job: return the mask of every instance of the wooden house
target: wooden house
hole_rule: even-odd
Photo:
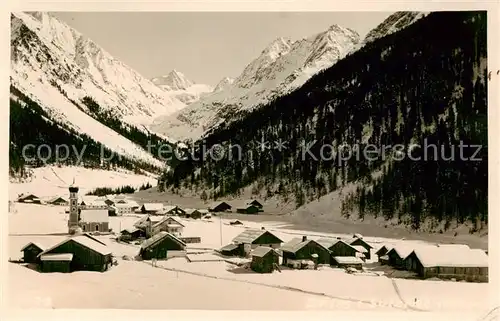
[[[255,249],[251,252],[252,259],[250,267],[253,271],[260,273],[271,273],[279,264],[279,255],[273,248],[260,246]]]
[[[263,210],[263,204],[256,200],[252,199],[245,201],[245,205],[250,205],[254,206],[258,208],[258,210],[262,212]]]
[[[185,211],[179,207],[174,205],[167,205],[166,207],[165,205],[161,213],[163,214],[172,215],[185,215]]]
[[[145,215],[133,224],[134,227],[141,230],[145,232],[146,236],[147,237],[151,237],[149,236],[153,235],[153,231],[152,226],[162,220],[162,218],[158,216],[149,215]]]
[[[45,272],[46,273],[50,272],[69,273],[71,272],[71,263],[73,259],[73,254],[69,253],[63,253],[59,254],[45,254],[40,256],[40,268],[41,272]]]
[[[184,209],[185,214],[184,215],[186,218],[199,219],[202,217],[202,213],[199,210],[195,209]]]
[[[244,244],[236,244],[232,243],[225,246],[224,246],[218,250],[219,253],[226,256],[242,256],[244,252],[243,245]]]
[[[410,254],[413,249],[410,247],[403,246],[397,245],[389,251],[388,251],[386,255],[388,258],[388,265],[398,269],[403,269],[405,268],[404,263],[404,259]]]
[[[23,252],[23,261],[26,263],[37,263],[38,261],[38,255],[44,251],[44,247],[38,243],[30,242],[21,249],[21,252]]]
[[[105,202],[104,200],[100,199],[96,196],[90,195],[84,195],[80,200],[79,204],[78,204],[81,209],[106,209],[109,207]]]
[[[23,194],[18,198],[18,202],[23,203],[28,203],[41,204],[41,199],[37,196],[33,194]]]
[[[360,258],[351,256],[334,256],[332,259],[332,265],[342,268],[348,268],[350,267],[355,268],[359,270],[362,270],[363,261]]]
[[[427,278],[436,277],[444,279],[449,279],[453,278],[457,280],[463,280],[477,282],[488,282],[488,257],[484,251],[476,249],[441,248],[437,247],[424,247],[413,250],[405,259],[404,263],[407,270],[412,271],[422,278]]]
[[[319,243],[313,240],[307,239],[307,237],[303,235],[302,239],[298,238],[295,238],[288,242],[283,245],[280,250],[282,251],[283,259],[282,264],[286,266],[294,266],[298,261],[305,260],[309,260],[314,262],[317,264],[330,264],[330,254],[329,250]],[[313,255],[317,255],[317,258],[314,258]]]
[[[353,248],[357,250],[357,252],[355,256],[361,258],[362,260],[366,260],[370,255],[369,256],[369,251],[364,247],[360,245],[351,245]]]
[[[144,214],[158,215],[163,211],[163,207],[164,207],[162,203],[146,203],[141,206],[140,211]]]
[[[209,212],[227,212],[231,211],[232,206],[227,203],[228,202],[220,201],[216,201],[218,202],[214,202],[208,207]]]
[[[46,263],[46,267],[41,269],[45,272],[60,272],[59,269],[66,269],[66,264],[69,264],[69,271],[76,271],[82,270],[87,271],[100,271],[102,272],[108,270],[112,264],[112,254],[108,247],[101,242],[90,236],[85,234],[68,238],[42,252],[38,256],[40,259],[43,255],[46,259],[48,254],[72,254],[72,256],[56,257],[59,259],[52,259],[59,263]]]
[[[126,241],[130,241],[135,240],[140,238],[144,238],[147,236],[146,235],[145,231],[139,229],[134,227],[126,229],[125,229],[120,232],[120,240]]]
[[[237,213],[244,214],[258,214],[259,210],[260,211],[258,207],[254,205],[246,204],[239,206],[236,209]]]
[[[280,247],[282,240],[272,233],[262,228],[263,229],[248,229],[244,231],[237,236],[232,240],[235,245],[243,244],[243,252],[239,255],[244,256],[249,254],[251,250],[256,248],[260,246],[270,247],[275,249]]]
[[[228,224],[233,225],[243,225],[243,224],[242,222],[238,220],[233,220],[235,221],[232,221]]]
[[[174,235],[178,237],[182,235],[183,229],[185,227],[180,221],[175,219],[174,217],[165,215],[161,220],[156,223],[152,225],[152,233],[155,234],[161,231],[167,232]]]
[[[68,206],[70,201],[62,197],[58,196],[56,197],[54,197],[48,200],[47,199],[47,204],[55,205],[60,206]]]
[[[100,209],[85,209],[80,211],[80,220],[79,225],[82,229],[82,231],[87,232],[109,232],[109,215],[108,210]]]
[[[358,234],[354,234],[362,237],[356,237],[351,240],[348,243],[353,246],[361,246],[366,249],[365,253],[364,253],[367,260],[368,258],[368,261],[371,257],[371,251],[373,248],[373,246],[363,240],[362,236]]]
[[[388,252],[388,251],[392,249],[392,247],[387,245],[384,245],[378,249],[375,253],[379,258],[386,255]]]
[[[131,204],[127,203],[116,203],[112,206],[115,208],[116,214],[117,216],[121,216],[125,214],[129,214],[134,212],[135,209]]]
[[[330,251],[331,263],[333,263],[333,257],[337,256],[340,257],[355,257],[359,254],[359,250],[342,240],[338,239],[333,239],[321,238],[316,241],[322,245]]]
[[[161,231],[150,238],[146,240],[141,244],[141,248],[139,254],[144,260],[159,259],[163,259],[167,258],[168,251],[184,251],[186,246],[184,242],[175,236],[167,232]]]

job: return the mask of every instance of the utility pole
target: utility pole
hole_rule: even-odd
[[[223,246],[222,235],[222,212],[219,217],[220,225],[220,242],[221,246]]]

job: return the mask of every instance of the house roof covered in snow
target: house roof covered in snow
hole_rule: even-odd
[[[183,210],[185,211],[184,212],[189,215],[190,215],[196,212],[201,213],[196,209],[191,208],[187,208]]]
[[[363,262],[360,258],[356,257],[348,256],[335,256],[334,259],[337,263],[342,264],[363,264]]]
[[[178,220],[171,216],[165,215],[162,219],[155,224],[155,226],[158,226],[163,224],[172,225],[177,225],[183,227],[185,226]]]
[[[147,211],[159,211],[163,210],[163,204],[161,203],[145,203],[144,205],[143,203],[143,208]]]
[[[451,248],[429,247],[423,247],[413,251],[422,265],[425,267],[488,267],[488,255],[483,250],[477,249],[463,249],[459,250]]]
[[[243,203],[250,205],[252,204],[258,207],[263,206],[262,203],[257,200],[253,199],[248,199]]]
[[[209,206],[209,209],[212,210],[216,208],[217,207],[222,204],[226,204],[230,207],[232,206],[228,203],[224,201],[214,201],[216,202],[212,202]]]
[[[363,253],[367,253],[368,251],[367,249],[362,246],[358,245],[351,245],[351,247],[352,247],[358,251],[358,252]]]
[[[23,251],[31,245],[32,245],[43,251],[45,248],[44,246],[39,243],[35,242],[30,242],[24,246],[20,251]]]
[[[288,252],[295,253],[311,242],[313,242],[319,245],[325,249],[325,250],[330,251],[325,246],[321,244],[316,241],[310,239],[306,239],[305,241],[301,238],[293,238],[293,239],[283,245],[280,249],[284,252]]]
[[[73,255],[72,253],[60,253],[56,254],[45,254],[40,256],[40,260],[43,261],[72,261]]]
[[[278,239],[281,244],[282,240],[272,233],[264,229],[247,229],[241,233],[234,238],[233,241],[235,243],[239,243],[250,244],[257,240],[260,237],[266,233],[268,233],[272,235]]]
[[[392,249],[387,252],[387,256],[391,255],[389,254],[395,252],[400,258],[404,259],[413,251],[413,247],[409,245],[401,245],[399,244],[395,246]]]
[[[107,255],[112,254],[108,247],[101,242],[87,235],[83,234],[84,235],[79,235],[68,238],[45,250],[37,256],[41,256],[47,254],[51,251],[64,244],[70,241],[73,241],[93,251],[102,255]]]
[[[54,196],[56,197],[49,198],[47,201],[47,203],[53,203],[57,201],[70,202],[65,197],[59,196]]]
[[[182,240],[171,234],[167,232],[161,231],[148,239],[142,242],[141,247],[141,249],[145,249],[152,246],[157,243],[166,238],[170,238],[171,239],[175,242],[183,246],[186,246],[186,243],[182,241]]]
[[[260,246],[256,248],[251,252],[252,257],[253,256],[258,257],[263,257],[269,253],[270,252],[274,252],[277,254],[273,248],[269,247]]]
[[[332,238],[319,238],[321,239],[317,239],[316,242],[329,249],[330,248],[339,241],[339,240]]]
[[[96,222],[100,223],[105,222],[109,222],[109,219],[108,210],[100,209],[92,210],[94,209],[82,209],[80,215],[81,221],[84,222],[89,223]]]
[[[220,251],[231,251],[236,249],[239,247],[235,244],[229,244],[227,245],[226,245],[221,248],[220,247]]]

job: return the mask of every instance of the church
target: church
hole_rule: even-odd
[[[74,234],[84,232],[94,233],[96,232],[105,233],[109,232],[109,221],[108,210],[104,209],[94,209],[90,208],[82,210],[78,204],[78,194],[79,188],[73,184],[69,187],[70,197],[70,203],[68,223],[68,230],[70,234]]]

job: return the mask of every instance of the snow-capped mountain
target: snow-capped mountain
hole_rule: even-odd
[[[61,21],[47,13],[19,13],[11,14],[11,85],[35,101],[56,120],[73,128],[78,132],[86,134],[115,151],[156,164],[160,164],[141,148],[89,115],[89,107],[82,102],[84,97],[92,98],[99,106],[99,111],[116,117],[125,124],[132,125],[142,130],[156,117],[174,112],[186,106],[132,69],[113,57],[95,43]]]
[[[253,60],[233,82],[227,81],[219,89],[181,110],[168,116],[161,116],[154,121],[152,129],[169,137],[180,140],[189,139],[197,140],[208,130],[224,121],[231,121],[233,114],[240,110],[249,110],[266,103],[279,96],[283,95],[300,86],[312,76],[323,69],[327,68],[356,48],[360,41],[359,35],[353,30],[336,25],[332,25],[328,30],[304,39],[293,42],[287,39],[279,38],[268,45],[255,60]]]
[[[228,77],[224,77],[216,86],[213,91],[214,92],[219,92],[225,89],[229,86],[233,84],[235,79],[233,78]]]
[[[420,19],[426,16],[429,12],[422,12],[402,11],[400,12],[396,12],[388,17],[381,23],[367,34],[363,42],[367,43],[371,42],[375,40],[396,32],[406,27]]]
[[[205,94],[213,91],[214,89],[210,85],[200,84],[195,83],[187,78],[184,74],[174,69],[169,74],[159,77],[153,78],[151,81],[156,85],[168,93],[173,97],[188,105],[199,99]]]

